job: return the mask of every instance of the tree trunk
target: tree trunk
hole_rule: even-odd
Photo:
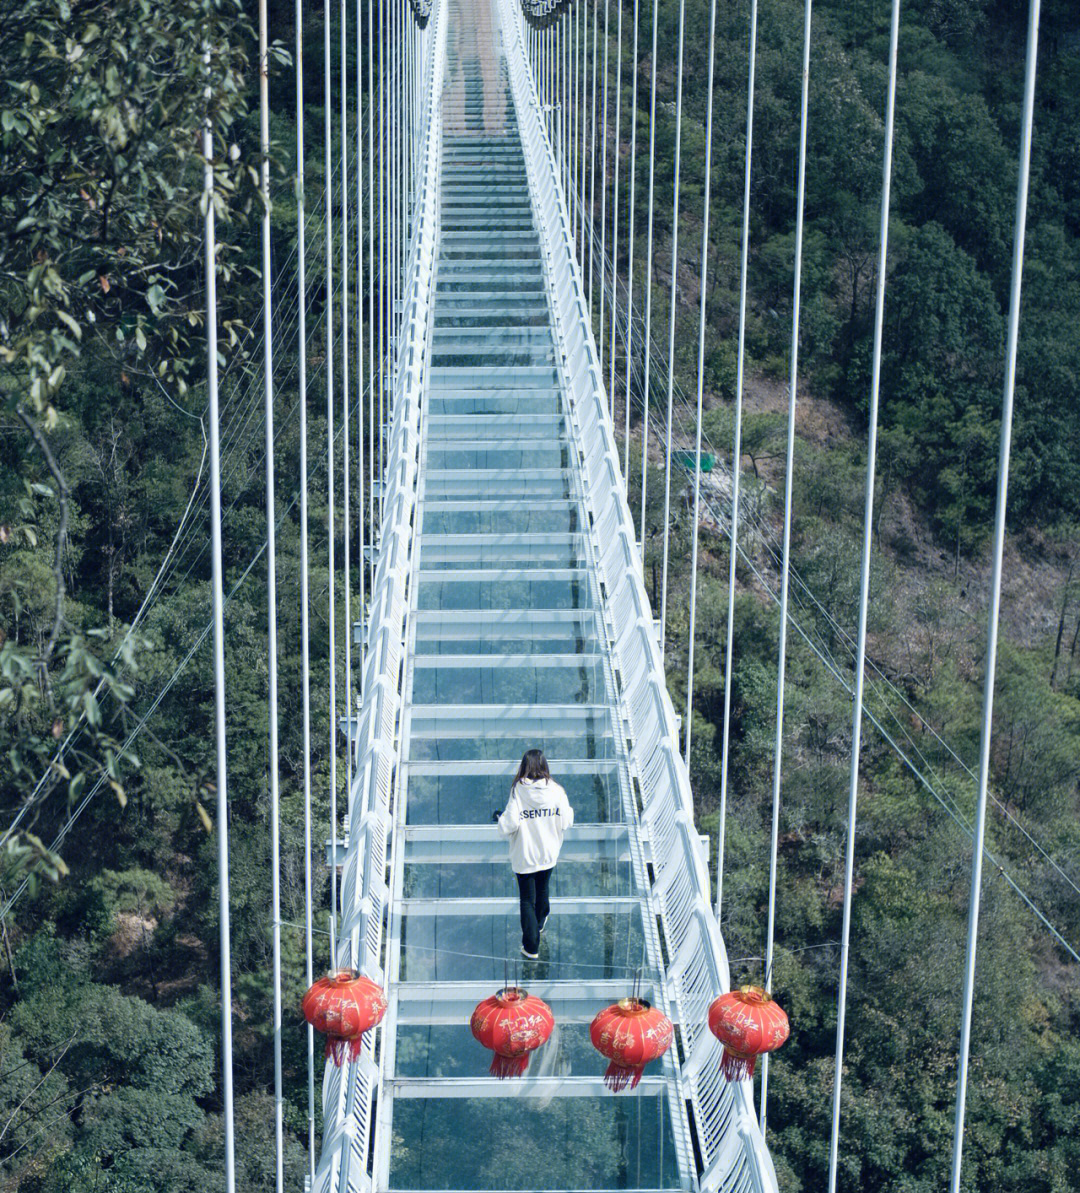
[[[1059,660],[1065,623],[1065,617],[1069,599],[1071,583],[1075,566],[1075,562],[1070,565],[1069,574],[1065,584],[1061,610],[1050,679],[1050,688],[1054,687]]]

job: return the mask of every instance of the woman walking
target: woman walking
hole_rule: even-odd
[[[563,788],[552,779],[543,751],[531,748],[523,757],[514,780],[505,811],[494,814],[501,831],[509,839],[510,859],[519,887],[522,934],[521,954],[532,961],[538,959],[539,940],[550,911],[548,889],[551,873],[557,861],[565,833],[573,824],[574,814]]]

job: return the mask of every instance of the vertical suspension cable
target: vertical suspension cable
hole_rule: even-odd
[[[203,124],[205,276],[207,321],[207,357],[209,402],[213,655],[215,706],[216,803],[221,991],[221,1033],[224,1142],[227,1193],[235,1193],[235,1159],[233,1091],[230,906],[226,739],[221,508],[220,425],[217,348],[215,189],[213,171],[213,141],[210,110],[213,92],[210,83],[211,54],[208,46],[203,54],[207,75],[206,95],[208,110]]]
[[[590,157],[589,174],[589,197],[585,214],[588,242],[588,282],[587,286],[590,327],[593,323],[593,315],[595,240],[596,153],[597,142],[598,56],[599,26],[599,0],[593,0],[592,60],[591,69],[591,93],[589,123]]]
[[[581,86],[581,42],[582,12],[585,0],[579,0],[573,5],[571,16],[574,21],[572,80],[572,96],[571,103],[573,122],[570,151],[571,167],[571,183],[570,190],[573,197],[572,207],[574,224],[572,232],[575,251],[578,251],[578,235],[581,217],[578,189],[580,179],[578,163],[581,122],[580,90]],[[579,261],[583,262],[583,257],[579,251]]]
[[[324,0],[324,135],[325,203],[326,379],[327,444],[328,582],[329,696],[329,804],[332,863],[330,867],[331,923],[337,924],[337,764],[336,745],[337,737],[335,586],[334,452],[333,361],[334,328],[333,323],[333,219],[332,106],[331,81],[332,60],[331,45],[330,0]],[[336,958],[331,956],[331,964],[336,964]]]
[[[586,217],[585,197],[587,193],[587,148],[588,78],[588,43],[589,21],[587,0],[581,0],[580,6],[581,14],[580,76],[579,99],[580,156],[578,186],[580,246],[580,261],[582,273],[583,296],[587,264],[585,255],[586,231],[585,227]]]
[[[644,344],[645,351],[644,364],[642,436],[641,495],[641,550],[643,567],[645,554],[650,390],[651,386],[651,335],[654,222],[656,107],[657,85],[657,48],[659,9],[660,0],[653,0],[652,46],[650,67],[651,75],[648,219],[646,262],[646,298]]]
[[[348,276],[349,240],[348,206],[349,202],[348,140],[347,33],[347,0],[340,0],[340,66],[341,172],[341,221],[342,263],[341,286],[342,350],[342,440],[343,448],[342,505],[344,616],[344,663],[346,742],[346,801],[351,791],[352,781],[352,660],[351,608],[350,443],[349,369],[349,280]]]
[[[804,216],[812,0],[805,1],[796,231],[789,396],[787,434],[777,689],[777,708],[774,749],[773,796],[770,851],[770,870],[765,982],[767,992],[772,990],[781,777],[790,562],[790,543],[801,287]],[[766,1053],[762,1063],[760,1097],[760,1130],[765,1136],[767,1113],[768,1057]]]
[[[716,0],[711,0],[710,6],[706,100],[703,217],[700,278],[696,426],[694,494],[692,526],[691,581],[688,646],[686,731],[685,736],[685,762],[689,770],[691,754],[697,596],[702,434],[707,286],[711,184],[711,156],[715,47]]]
[[[617,327],[618,241],[619,221],[619,192],[621,153],[621,109],[623,46],[622,25],[622,0],[617,0],[617,60],[615,92],[616,96],[616,106],[614,136],[614,164],[615,172],[613,190],[612,219],[613,223],[612,252],[611,317],[611,342],[609,364],[609,390],[612,418],[614,423],[616,402],[615,390]]]
[[[312,797],[311,776],[310,652],[308,529],[306,268],[303,36],[303,0],[295,0],[296,52],[297,256],[298,322],[298,394],[299,416],[301,646],[302,729],[304,821],[305,978],[308,989],[313,983]],[[315,1179],[315,1118],[314,1029],[308,1022],[306,1043],[307,1081],[308,1165],[310,1179]]]
[[[976,811],[963,996],[963,1004],[950,1184],[950,1193],[959,1193],[960,1187],[979,918],[995,680],[1009,470],[1027,210],[1041,0],[1030,0],[1018,174],[1013,255],[993,543],[990,603],[988,615],[986,672],[984,685]]]
[[[280,879],[280,835],[276,573],[276,520],[275,503],[271,249],[269,170],[270,150],[268,79],[269,71],[267,1],[259,0],[260,187],[262,199],[262,282],[264,361],[264,402],[266,465],[268,664],[268,687],[271,868],[272,974],[272,1015],[274,1090],[275,1192],[283,1193],[284,1182],[283,1148],[282,1001]]]
[[[387,397],[383,410],[384,429],[392,420],[394,352],[393,348],[396,329],[394,319],[394,307],[396,296],[396,251],[397,247],[395,166],[396,162],[396,53],[395,30],[396,0],[388,0],[386,8],[387,40],[387,114],[385,167],[386,171],[387,223],[386,326],[387,330],[386,355]],[[386,463],[384,459],[382,473],[383,492],[381,501],[385,501]]]
[[[386,292],[386,234],[387,214],[385,189],[386,89],[387,34],[384,13],[384,0],[378,0],[379,56],[378,89],[378,108],[379,116],[378,139],[378,301],[379,312],[378,361],[379,387],[376,431],[378,447],[377,477],[379,488],[378,513],[380,520],[383,502],[382,483],[384,464],[383,419],[385,403],[387,343]],[[373,525],[372,537],[374,543],[376,535]]]
[[[747,96],[747,115],[744,158],[744,178],[740,264],[740,283],[735,420],[732,460],[732,499],[725,655],[721,780],[718,827],[716,894],[715,914],[718,924],[721,916],[730,740],[730,720],[733,668],[734,622],[738,544],[738,523],[741,471],[741,442],[745,354],[748,258],[750,227],[750,211],[758,2],[751,0]]]
[[[607,126],[609,70],[609,16],[610,0],[604,0],[604,28],[602,110],[600,143],[601,153],[601,221],[599,269],[599,298],[598,361],[601,377],[604,370],[606,291],[606,247],[607,165],[608,159]],[[614,408],[612,396],[612,416]]]
[[[572,28],[569,11],[564,9],[558,27],[559,31],[560,63],[560,162],[564,195],[569,197],[570,193],[568,167],[569,137],[568,133],[569,105],[568,81],[570,76],[570,35]]]
[[[546,32],[547,44],[547,72],[549,133],[553,147],[557,140],[556,131],[557,112],[556,93],[556,45],[555,36],[557,27],[553,21],[548,27]]]
[[[400,134],[402,105],[401,74],[402,20],[401,6],[405,0],[392,0],[391,8],[392,16],[392,99],[393,133],[391,142],[392,192],[393,199],[392,214],[392,230],[394,241],[391,318],[392,337],[392,350],[390,362],[391,378],[391,407],[388,413],[388,423],[392,420],[392,405],[396,392],[394,384],[399,333],[397,311],[401,288],[402,232],[402,203],[401,166],[403,138]]]
[[[580,219],[580,208],[578,198],[579,175],[578,166],[578,156],[580,125],[580,86],[582,10],[584,6],[584,0],[580,0],[572,5],[570,16],[573,22],[571,107],[572,123],[569,160],[571,178],[569,190],[574,199],[571,205],[573,219],[572,236],[575,252],[578,248],[578,234]],[[579,261],[583,260],[579,253]]]
[[[356,338],[356,364],[358,393],[356,434],[358,451],[357,472],[358,608],[359,620],[363,623],[366,589],[365,558],[365,510],[364,369],[363,303],[364,285],[363,131],[362,83],[363,77],[362,0],[356,0],[356,157],[357,249],[356,310],[357,333]],[[347,633],[351,641],[353,634],[353,625],[348,621]],[[363,668],[363,641],[360,645],[360,672]],[[348,712],[350,720],[356,710],[351,703]]]
[[[375,415],[378,386],[378,357],[376,339],[376,290],[377,282],[376,259],[376,216],[377,198],[375,176],[375,103],[374,0],[368,0],[367,7],[368,128],[367,137],[368,190],[368,287],[369,394],[368,398],[369,508],[368,512],[369,542],[373,557],[376,534],[375,501],[377,448]],[[367,619],[365,611],[365,644],[367,640]],[[372,579],[374,579],[374,558],[372,558]]]
[[[900,0],[892,0],[884,142],[884,162],[879,234],[878,273],[876,283],[874,328],[860,581],[851,750],[840,965],[838,993],[828,1186],[829,1193],[835,1193],[837,1183],[842,1074],[846,1009],[859,770],[861,739],[874,499],[879,398],[890,204]]]
[[[627,319],[624,340],[625,366],[625,420],[623,477],[625,493],[629,495],[630,450],[631,430],[631,396],[633,365],[633,316],[635,227],[638,75],[639,0],[633,0],[633,28],[631,142],[629,176],[630,181],[627,284]]]
[[[675,336],[680,194],[681,143],[685,17],[685,0],[680,0],[677,61],[676,123],[672,210],[673,211],[671,281],[669,319],[665,461],[665,487],[660,625],[659,642],[661,658],[666,654],[666,628],[670,535],[670,512]]]

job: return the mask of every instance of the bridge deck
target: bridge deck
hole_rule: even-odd
[[[395,829],[389,928],[391,1006],[387,1022],[381,1110],[388,1140],[376,1186],[393,1189],[661,1189],[681,1186],[667,1092],[673,1065],[660,1066],[633,1092],[614,1097],[601,1086],[604,1062],[589,1044],[588,1023],[601,1006],[626,993],[637,969],[651,989],[656,968],[645,939],[642,901],[629,846],[618,740],[613,730],[611,668],[598,607],[598,584],[581,528],[587,525],[559,377],[539,237],[534,222],[523,153],[493,9],[481,1],[450,4],[443,121],[440,229],[421,454],[403,728],[405,741]],[[552,880],[552,911],[536,963],[521,958],[516,885],[491,812],[504,806],[517,761],[530,746],[544,748],[578,818]],[[487,1075],[490,1056],[472,1037],[467,1022],[473,1006],[510,977],[552,1005],[558,1026],[521,1081],[499,1082]]]
[[[693,825],[692,800],[622,487],[611,424],[556,169],[523,51],[521,17],[513,0],[435,0],[415,233],[395,383],[385,508],[369,624],[343,880],[339,964],[358,965],[386,986],[390,1004],[380,1032],[368,1034],[360,1058],[325,1079],[323,1148],[313,1188],[319,1193],[442,1190],[688,1190],[775,1193],[775,1178],[745,1089],[725,1083],[719,1048],[704,1024],[709,1004],[729,982],[724,949],[710,906],[709,879]],[[576,812],[551,886],[552,910],[536,962],[522,959],[515,881],[491,812],[504,806],[520,755],[543,747]],[[634,981],[676,1021],[677,1043],[634,1089],[612,1095],[602,1083],[606,1061],[591,1048],[587,1026],[599,1009],[629,992]],[[473,1006],[508,982],[520,983],[552,1005],[557,1027],[520,1080],[497,1081],[467,1024]]]

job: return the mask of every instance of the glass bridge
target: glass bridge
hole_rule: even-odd
[[[704,1028],[705,1007],[728,981],[723,947],[709,911],[708,881],[689,811],[689,787],[672,741],[674,724],[617,474],[606,404],[565,233],[565,211],[523,54],[521,12],[500,0],[444,0],[434,5],[428,137],[411,285],[413,343],[400,361],[379,568],[375,583],[343,888],[339,963],[357,965],[386,986],[390,1005],[382,1027],[356,1063],[327,1071],[318,1190],[579,1190],[774,1189],[776,1182],[745,1092],[719,1078],[720,1048]],[[515,876],[491,812],[503,809],[518,761],[531,746],[543,748],[576,813],[551,884],[552,910],[536,962],[522,959]],[[604,1059],[590,1047],[588,1025],[598,1010],[629,993],[634,980],[677,1024],[677,1042],[633,1090],[614,1095],[603,1086]],[[557,1028],[519,1080],[488,1077],[489,1054],[473,1039],[467,1022],[474,1005],[506,983],[519,983],[553,1007]]]

